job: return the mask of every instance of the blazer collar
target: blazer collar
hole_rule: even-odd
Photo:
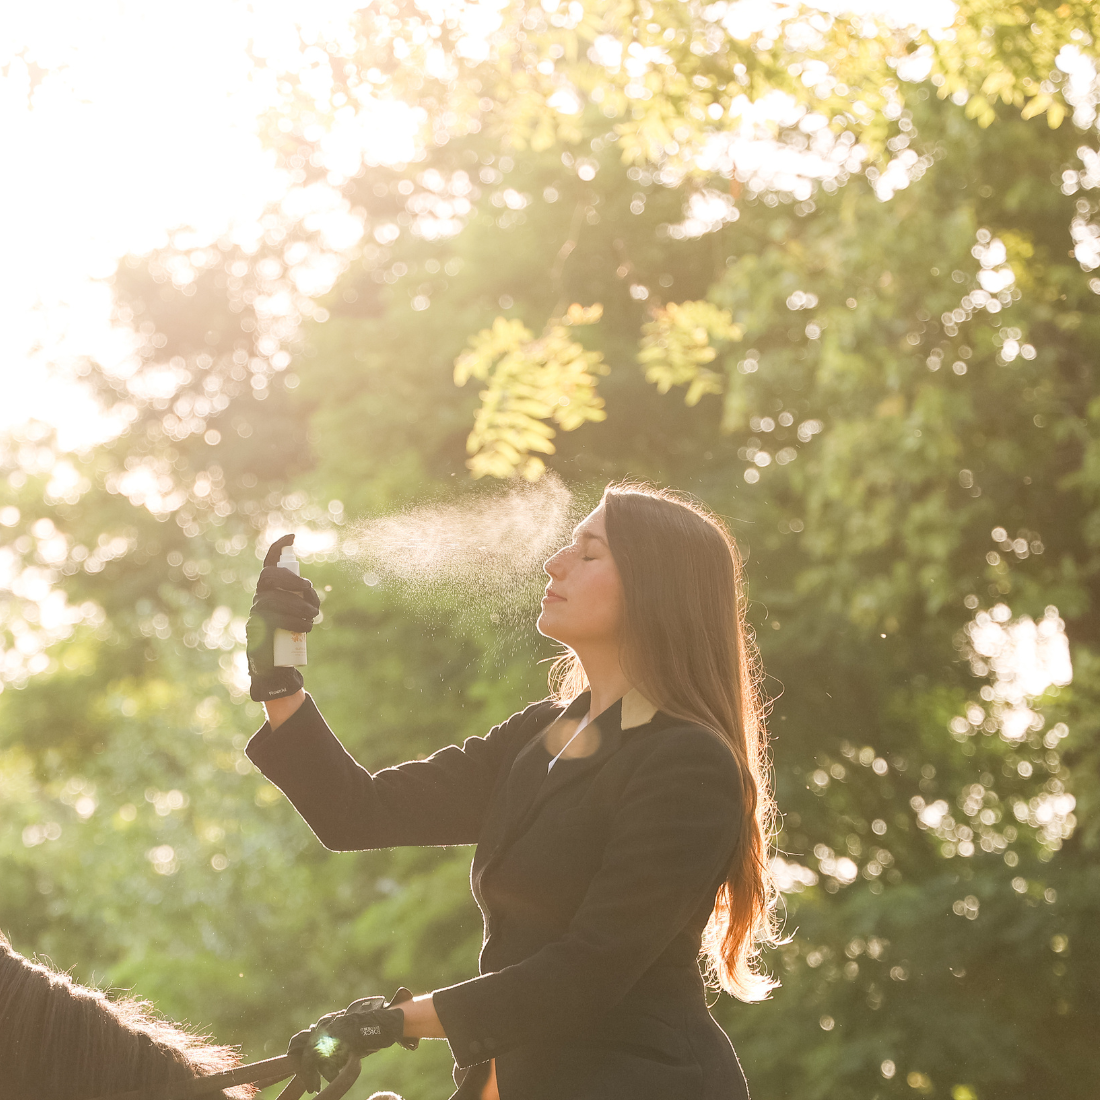
[[[489,846],[480,874],[524,831],[543,802],[555,792],[570,784],[610,757],[621,746],[623,733],[646,724],[657,714],[657,708],[634,688],[596,718],[581,734],[572,752],[564,756],[548,774],[547,766],[577,724],[587,712],[590,704],[590,694],[585,692],[566,706],[553,712],[546,725],[517,755],[506,782],[504,830]]]
[[[623,733],[649,723],[657,713],[657,708],[637,690],[633,689],[590,722],[548,775],[544,772],[531,807],[536,810],[549,796],[599,765],[616,752],[621,745]],[[587,713],[591,694],[586,692],[571,703],[554,723],[550,724],[539,739],[545,750],[535,755],[543,769],[558,751],[557,741],[567,739],[573,726]],[[553,736],[555,727],[561,727],[558,737]]]
[[[620,728],[625,731],[650,723],[659,709],[636,688],[631,688],[621,701],[621,715]]]
[[[624,732],[649,723],[659,709],[636,688],[631,688],[623,697],[605,710],[596,720],[606,727],[614,725]],[[579,720],[589,710],[591,694],[587,690],[570,703],[561,716]]]

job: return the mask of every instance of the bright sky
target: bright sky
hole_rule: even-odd
[[[348,0],[264,0],[254,6],[238,0],[55,0],[6,7],[0,47],[0,129],[5,135],[6,168],[0,180],[0,344],[0,430],[35,416],[58,425],[65,447],[88,443],[108,430],[69,371],[73,358],[90,353],[107,361],[125,354],[124,340],[107,323],[110,299],[103,280],[123,255],[166,244],[166,229],[188,224],[210,239],[253,218],[285,189],[285,181],[256,136],[256,119],[273,94],[246,54],[251,39],[267,57],[294,53],[296,25],[339,19],[353,4]],[[36,66],[49,71],[35,88]]]

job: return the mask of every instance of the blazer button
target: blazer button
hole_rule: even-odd
[[[482,1042],[474,1040],[469,1044],[471,1053],[476,1054],[480,1053],[482,1050]]]
[[[486,1038],[483,1043],[484,1048],[487,1052],[491,1053],[495,1048],[495,1041],[491,1038]]]

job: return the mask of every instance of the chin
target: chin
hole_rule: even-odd
[[[535,626],[537,631],[542,635],[552,640],[558,641],[566,644],[560,636],[560,631],[556,631],[549,620],[553,617],[547,615],[547,611],[543,609],[537,619]]]

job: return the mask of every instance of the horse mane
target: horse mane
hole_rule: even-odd
[[[0,1087],[4,1100],[86,1100],[128,1090],[155,1089],[239,1066],[240,1058],[232,1048],[217,1045],[160,1017],[149,1002],[131,998],[109,999],[104,992],[83,986],[50,965],[27,959],[12,948],[6,937],[0,932]],[[222,1095],[233,1100],[246,1100],[255,1093],[250,1086],[226,1090]]]

